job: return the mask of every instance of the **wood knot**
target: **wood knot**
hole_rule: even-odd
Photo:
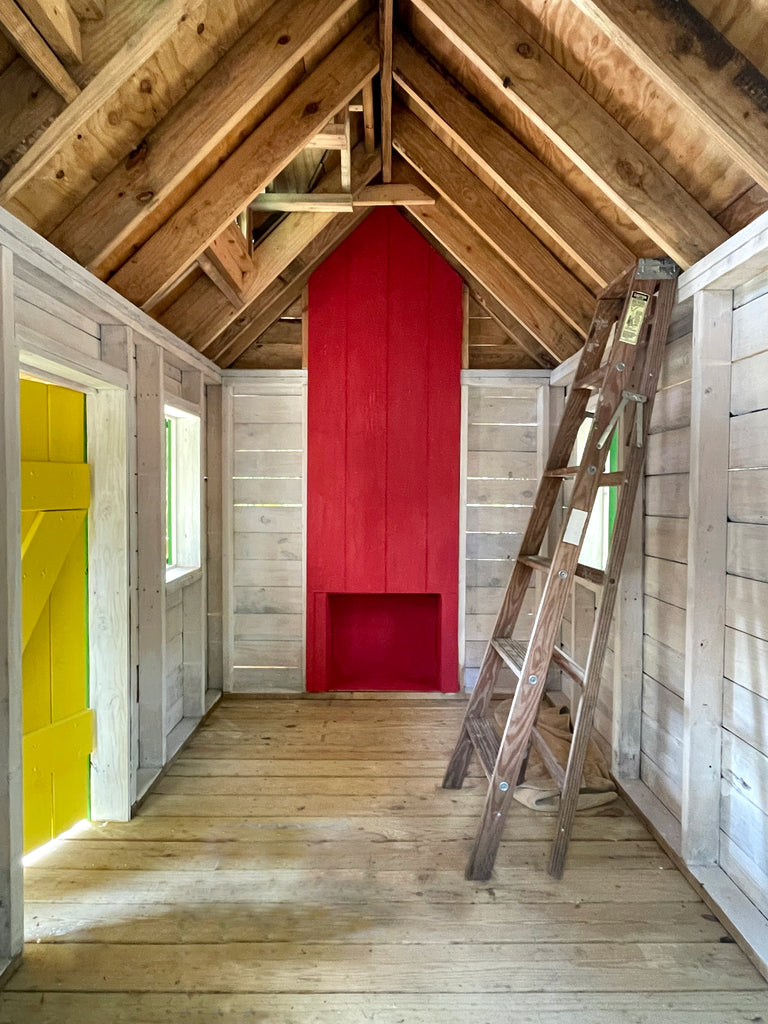
[[[114,126],[120,123],[120,113],[116,110],[110,110],[108,114],[107,119],[110,125]]]
[[[128,155],[125,166],[128,171],[143,163],[146,159],[148,151],[148,144],[145,138]]]
[[[509,76],[505,76],[502,81],[503,88],[507,89],[511,88],[512,84],[512,80]]]
[[[533,52],[531,46],[524,42],[517,45],[517,53],[525,59],[531,58]]]
[[[279,37],[277,41],[278,45],[287,45],[290,41],[290,35],[284,34]]]
[[[64,178],[65,174],[64,170],[60,169],[56,173],[55,177],[60,180]]]
[[[616,167],[617,171],[624,181],[628,184],[634,187],[640,187],[642,179],[640,174],[629,160],[619,159],[616,163]]]
[[[196,30],[198,35],[202,35],[204,33],[205,29],[205,24],[202,22],[197,25],[197,29]]]
[[[304,109],[304,115],[313,115],[317,113],[320,107],[319,103],[314,101],[307,104]]]
[[[152,81],[148,78],[143,78],[140,83],[140,90],[142,93],[149,94],[152,92]]]
[[[154,196],[154,192],[151,190],[146,190],[141,192],[136,195],[136,201],[143,204],[148,203]]]

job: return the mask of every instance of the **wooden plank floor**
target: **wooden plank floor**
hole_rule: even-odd
[[[462,792],[442,791],[439,782],[464,709],[460,700],[390,695],[317,699],[224,699],[161,780],[131,824],[95,824],[26,871],[27,944],[23,964],[0,995],[0,1024],[264,1024],[729,1024],[768,1021],[768,986],[628,809],[619,802],[591,816],[578,816],[565,879],[556,883],[544,873],[553,819],[515,806],[490,884],[469,882],[462,876],[484,796],[484,779],[473,774]]]

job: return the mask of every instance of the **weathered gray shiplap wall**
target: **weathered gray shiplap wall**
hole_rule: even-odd
[[[685,639],[690,440],[692,315],[691,306],[674,311],[651,422],[645,468],[643,678],[640,777],[680,821],[683,747],[683,690]]]
[[[229,435],[231,476],[230,505],[231,548],[225,578],[230,604],[228,652],[229,670],[226,687],[235,692],[296,691],[304,690],[304,528],[305,372],[288,370],[283,374],[255,374],[227,384],[225,399],[225,433]]]
[[[734,291],[732,347],[730,447],[728,502],[728,529],[722,743],[721,866],[752,902],[768,917],[768,276]]]

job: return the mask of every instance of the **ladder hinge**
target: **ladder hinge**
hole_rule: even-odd
[[[672,258],[639,258],[638,263],[636,276],[640,279],[649,280],[660,280],[673,279],[681,273],[681,269]]]

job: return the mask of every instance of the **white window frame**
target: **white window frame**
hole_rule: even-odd
[[[166,521],[171,518],[171,557],[166,566],[166,583],[201,569],[202,540],[201,535],[201,419],[199,415],[165,404],[163,417],[171,422],[171,451],[170,466],[166,464],[166,477],[171,494],[170,517],[166,506]]]

